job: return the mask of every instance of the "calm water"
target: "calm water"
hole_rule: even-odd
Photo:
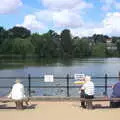
[[[71,59],[57,60],[50,59],[48,60],[43,59],[41,60],[31,60],[33,59],[26,60],[22,61],[24,60],[0,60],[0,77],[25,77],[29,75],[27,74],[31,74],[32,77],[37,77],[44,76],[44,74],[52,74],[56,77],[61,77],[61,76],[65,77],[68,73],[70,76],[74,76],[75,73],[83,73],[89,75],[90,75],[93,77],[97,76],[101,77],[105,75],[106,72],[109,76],[115,77],[118,76],[118,72],[120,72],[120,58],[90,58],[88,59],[75,59],[69,60]],[[38,95],[43,96],[41,95],[65,96],[66,94],[66,89],[64,88],[32,88],[32,91],[34,91],[33,95]],[[45,83],[43,79],[32,79],[32,85],[36,86],[49,85],[53,85],[58,86],[67,84],[65,79],[55,79],[53,83]],[[8,86],[6,85],[12,86],[12,85],[14,82],[14,80],[12,79],[0,79],[0,86]],[[78,96],[78,88],[74,88],[70,89],[70,95],[73,96]],[[104,79],[93,79],[95,85],[104,85]],[[96,95],[103,95],[104,89],[102,88],[96,88]],[[108,82],[109,85],[111,85],[117,81],[116,79],[109,79]],[[6,95],[8,90],[4,89],[0,89],[1,91],[1,95]],[[26,80],[22,80],[23,84],[27,86],[28,84],[27,78]],[[70,85],[73,85],[74,79],[72,80],[70,80]],[[108,94],[111,94],[111,89],[108,89]]]

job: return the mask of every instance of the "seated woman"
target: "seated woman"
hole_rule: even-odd
[[[91,77],[90,76],[86,76],[85,78],[85,82],[81,88],[81,98],[91,99],[94,98],[94,84],[91,80]],[[83,108],[86,108],[85,102],[83,101],[82,100],[81,105]]]
[[[120,79],[117,83],[112,86],[113,90],[111,97],[112,98],[120,98]],[[110,107],[115,107],[113,108],[120,107],[120,101],[110,101]]]
[[[21,102],[21,104],[22,106],[19,107],[22,107],[23,105],[23,102],[22,100],[26,98],[24,88],[24,86],[21,82],[20,84],[20,80],[17,79],[15,82],[15,83],[12,87],[12,89],[9,95],[8,94],[8,98],[10,98],[14,100],[15,100],[16,105],[17,107],[18,102],[22,101]],[[25,101],[26,105],[28,105],[28,100]]]

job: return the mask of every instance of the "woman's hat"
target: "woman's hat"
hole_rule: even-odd
[[[86,76],[85,79],[85,81],[91,81],[91,76]]]
[[[16,83],[20,83],[21,82],[20,79],[16,79],[15,82]]]

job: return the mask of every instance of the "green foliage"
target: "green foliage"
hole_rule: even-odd
[[[120,57],[120,41],[119,39],[116,43],[117,49],[119,55]]]
[[[51,33],[52,32],[48,32],[48,33],[41,35],[37,34],[33,34],[31,37],[32,44],[33,44],[35,48],[35,52],[38,56],[43,57],[55,57],[59,55],[58,53],[59,53],[57,44],[53,39]]]
[[[23,27],[13,27],[12,29],[6,30],[2,27],[0,27],[0,54],[14,55],[15,54],[20,55],[24,57],[31,55],[32,56],[39,56],[40,58],[45,57],[75,57],[79,58],[86,57],[105,57],[120,56],[120,37],[112,37],[112,43],[106,43],[106,40],[110,38],[109,37],[105,35],[102,35],[96,34],[90,37],[82,37],[84,38],[74,37],[72,39],[71,33],[69,29],[64,29],[61,33],[60,35],[55,32],[56,31],[50,30],[46,33],[42,34],[36,33],[31,34],[31,32],[27,29]],[[109,49],[106,48],[108,47],[104,45],[107,44],[111,44],[111,48]],[[117,45],[117,50],[114,50],[114,46],[116,47]]]
[[[117,37],[113,36],[112,38],[112,42],[115,43],[119,42],[120,41],[120,37]]]
[[[28,38],[24,39],[20,38],[18,38],[14,39],[10,40],[12,39],[6,39],[3,43],[1,48],[0,51],[2,54],[11,54],[9,55],[14,54],[25,56],[24,57],[28,55],[32,55],[34,52],[34,46],[32,44],[30,39]]]
[[[105,35],[98,34],[94,34],[92,37],[95,43],[105,43],[107,41],[105,40],[109,38],[109,37]]]
[[[114,57],[119,56],[119,55],[118,51],[114,50],[107,50],[106,48],[106,56],[109,57]]]
[[[0,49],[0,53],[3,54],[11,54],[12,52],[12,50],[13,40],[9,39],[5,39],[2,43]]]
[[[61,46],[65,55],[70,56],[72,55],[72,40],[70,30],[66,29],[62,31],[61,34]]]
[[[95,45],[92,49],[92,56],[95,57],[105,57],[106,56],[105,51],[105,44],[103,43],[99,43]]]
[[[74,53],[73,52],[74,56],[75,57],[79,57],[77,58],[82,57],[86,57],[90,56],[91,52],[91,50],[89,42],[87,39],[82,39],[76,38],[78,39],[74,39],[74,51],[73,49]]]
[[[4,43],[3,42],[7,37],[7,31],[2,27],[0,27],[0,44]]]
[[[19,54],[24,56],[31,55],[34,53],[34,46],[32,44],[30,39],[28,38],[24,39],[20,38],[15,38],[17,39],[14,39],[12,46],[12,52],[15,54]]]
[[[30,30],[27,29],[23,27],[13,27],[13,28],[8,30],[8,34],[10,38],[25,38],[29,37],[31,33]]]

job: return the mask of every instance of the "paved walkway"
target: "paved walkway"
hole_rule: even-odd
[[[42,101],[40,102],[32,102],[32,107],[29,109],[19,110],[15,110],[14,106],[16,106],[12,103],[4,104],[0,103],[0,119],[3,120],[119,120],[120,109],[116,108],[117,109],[110,109],[105,107],[109,103],[102,103],[102,104],[104,107],[102,108],[101,109],[99,103],[95,103],[96,105],[96,109],[92,110],[90,110],[82,109],[79,104],[79,102],[48,102]],[[2,109],[3,108],[5,109]]]

